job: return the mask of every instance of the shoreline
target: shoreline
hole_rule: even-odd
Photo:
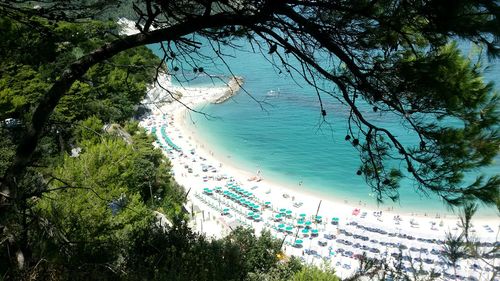
[[[323,197],[334,204],[339,204],[350,207],[356,207],[365,208],[372,211],[380,211],[391,212],[397,215],[402,215],[412,217],[431,219],[437,214],[445,218],[448,217],[456,220],[458,216],[455,212],[440,210],[431,210],[427,213],[422,210],[408,210],[401,207],[397,207],[393,204],[382,206],[378,206],[376,202],[371,202],[348,197],[341,198],[329,192],[313,189],[300,189],[286,181],[264,179],[264,183],[268,184],[276,189],[284,189],[284,192],[296,193],[315,198],[318,197]],[[210,90],[217,93],[209,97],[196,98],[184,104],[192,109],[197,110],[200,105],[211,103],[218,104],[224,103],[238,93],[244,81],[243,77],[236,76],[231,78],[225,86],[217,87],[201,87],[197,88],[170,86],[173,91],[178,93],[189,92],[194,90],[200,92]],[[208,148],[210,144],[202,141],[200,136],[194,129],[195,124],[188,124],[187,116],[180,114],[183,106],[178,104],[173,107],[176,116],[175,120],[177,127],[190,137],[196,140],[202,147]],[[214,159],[213,161],[224,163],[231,169],[237,173],[250,177],[255,175],[245,169],[245,165],[236,161],[229,160],[222,156],[206,152],[204,154]],[[133,21],[122,18],[117,22],[122,28],[122,33],[128,35],[133,34],[138,32]],[[497,212],[497,214],[476,214],[473,220],[489,222],[495,219],[499,220],[500,216]],[[152,86],[155,95],[160,95],[163,90]],[[169,84],[170,80],[166,77],[160,77],[163,83]],[[188,109],[184,107],[183,111],[188,112]],[[161,106],[158,110],[162,112]],[[171,106],[167,106],[171,110]],[[156,109],[152,108],[153,112]]]
[[[458,220],[458,216],[455,212],[443,210],[436,210],[432,209],[427,212],[423,209],[417,210],[406,209],[402,207],[395,207],[396,204],[381,205],[377,206],[376,202],[371,202],[355,198],[343,197],[324,191],[313,189],[307,189],[307,185],[301,186],[292,186],[289,182],[271,179],[267,178],[264,171],[261,185],[268,185],[271,189],[279,190],[283,193],[287,193],[291,194],[296,193],[298,197],[304,196],[321,199],[330,202],[330,205],[341,205],[352,208],[364,208],[371,211],[383,211],[394,215],[398,215],[415,218],[434,219],[445,219]],[[195,142],[199,150],[203,150],[203,154],[211,158],[217,162],[223,163],[224,167],[230,169],[231,171],[247,178],[257,175],[249,171],[249,166],[237,161],[230,155],[223,155],[213,143],[203,139],[197,131],[196,124],[187,118],[187,112],[177,112],[174,118],[176,125],[184,135],[188,136],[190,140]],[[498,219],[499,215],[489,214],[476,214],[473,221],[483,221],[488,222],[494,219]],[[255,165],[255,172],[259,169],[258,165]]]
[[[362,208],[369,212],[377,212],[381,211],[391,216],[398,215],[407,219],[444,220],[449,222],[445,224],[455,224],[459,219],[458,215],[452,212],[446,213],[437,213],[441,216],[435,218],[436,210],[432,210],[427,214],[421,211],[407,211],[403,209],[389,210],[385,207],[377,207],[364,201],[356,202],[347,198],[339,198],[332,194],[325,194],[320,191],[301,189],[276,181],[264,178],[259,182],[247,181],[248,178],[256,177],[256,173],[245,170],[243,166],[231,160],[232,158],[222,156],[213,152],[214,149],[210,147],[210,143],[202,140],[195,128],[196,124],[189,120],[189,114],[199,114],[179,104],[173,108],[169,105],[164,106],[160,109],[163,113],[170,111],[172,125],[179,130],[181,136],[183,136],[193,143],[199,155],[223,168],[225,172],[241,182],[250,184],[254,183],[260,185],[259,190],[265,189],[274,191],[273,193],[287,194],[291,197],[304,198],[308,201],[322,201],[321,210],[330,208],[351,210],[355,208]],[[226,100],[235,95],[239,90],[230,89],[224,89],[224,87],[196,88],[170,86],[177,91],[181,91],[185,94],[190,93],[189,97],[183,96],[182,100],[187,97],[189,101],[183,103],[193,109],[203,111],[203,106],[212,103],[217,104],[222,98]],[[498,216],[486,216],[476,215],[473,219],[474,222],[494,223]],[[206,91],[210,88],[211,94],[203,95],[201,93]],[[238,80],[238,86],[239,86],[242,80]]]
[[[172,175],[178,183],[186,188],[187,201],[184,207],[191,216],[189,226],[195,231],[203,234],[209,238],[221,238],[239,226],[250,228],[258,235],[263,230],[269,231],[273,237],[282,241],[282,249],[285,255],[298,257],[302,262],[319,265],[330,264],[340,278],[350,277],[358,268],[361,255],[380,260],[385,260],[389,266],[397,262],[401,264],[400,270],[410,274],[415,274],[414,262],[419,274],[428,274],[433,271],[446,279],[454,279],[458,277],[471,276],[478,280],[491,277],[490,265],[498,266],[497,255],[464,258],[457,263],[460,267],[455,273],[441,257],[446,233],[458,235],[461,229],[456,215],[440,218],[403,214],[400,209],[393,212],[343,202],[333,195],[327,197],[308,190],[298,190],[292,186],[267,179],[256,181],[262,176],[260,172],[253,173],[239,168],[240,164],[213,153],[210,142],[204,141],[189,124],[188,115],[193,114],[189,109],[203,109],[203,104],[213,103],[220,99],[225,101],[238,92],[229,87],[180,87],[172,85],[168,76],[158,77],[164,83],[163,87],[174,93],[179,93],[178,102],[168,98],[168,94],[154,84],[148,89],[148,105],[152,113],[140,120],[140,125],[158,138],[154,143],[170,159]],[[481,242],[477,247],[484,252],[490,251],[497,245],[500,232],[498,214],[495,218],[475,216],[472,222],[470,236]],[[126,21],[125,31],[129,33],[138,32]]]
[[[214,102],[228,93],[228,87],[216,87],[202,88],[173,86],[168,79],[163,79],[171,92],[181,92],[180,103],[171,101],[157,107],[151,106],[152,114],[141,121],[141,125],[158,136],[156,143],[170,159],[175,180],[186,188],[187,196],[186,210],[192,210],[190,224],[193,229],[202,233],[209,237],[222,238],[237,226],[251,227],[257,235],[263,230],[269,230],[275,238],[283,240],[283,249],[286,255],[299,257],[306,263],[321,264],[325,258],[332,261],[340,277],[348,277],[360,265],[354,255],[360,254],[355,237],[363,237],[370,240],[368,256],[375,258],[394,258],[395,250],[386,246],[397,247],[403,245],[414,248],[433,250],[432,258],[444,242],[446,232],[458,235],[461,230],[458,217],[454,215],[436,217],[402,213],[399,209],[394,212],[342,202],[333,195],[326,198],[308,190],[301,190],[267,179],[258,171],[254,173],[240,168],[238,164],[214,152],[208,141],[201,139],[190,119],[191,109],[203,110],[204,105]],[[483,243],[492,243],[498,240],[498,218],[480,217],[475,216],[472,221],[473,226],[471,236],[479,238]],[[258,220],[245,214],[250,210],[231,200],[221,192],[230,192],[235,185],[252,194],[247,197],[260,206],[256,211]],[[300,216],[312,226],[301,229],[303,233],[299,235],[299,220]],[[284,226],[297,229],[296,233],[283,231],[277,228]],[[288,214],[278,221],[273,218],[285,210]],[[328,235],[344,238],[335,240],[323,240]],[[151,95],[158,95],[158,90],[153,87],[150,91]],[[303,232],[316,231],[316,237]],[[381,231],[393,236],[384,235],[373,231]],[[315,255],[306,254],[306,251],[315,251]],[[481,263],[480,259],[472,259],[473,262]],[[305,242],[297,247],[296,241]],[[317,222],[316,214],[323,218]],[[463,262],[464,268],[470,259]],[[432,269],[432,262],[427,269]],[[379,240],[384,246],[378,245]]]

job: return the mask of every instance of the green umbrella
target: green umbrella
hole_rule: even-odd
[[[300,225],[304,224],[304,220],[300,219],[297,221],[298,226],[299,225]]]
[[[306,214],[305,213],[301,213],[299,216],[302,218],[305,218],[306,216]]]
[[[302,233],[306,234],[310,231],[308,229],[304,229],[303,228]]]
[[[257,220],[260,219],[260,215],[256,214],[255,215],[254,213],[253,218]]]
[[[286,213],[287,215],[291,215],[292,213],[292,211],[291,210],[287,210]]]
[[[276,214],[274,218],[277,220],[281,219],[281,215],[279,214],[277,214],[277,216]]]
[[[248,212],[248,214],[246,214],[250,217],[254,216],[254,212]]]
[[[266,206],[271,205],[271,202],[267,201],[264,203]]]
[[[337,217],[332,218],[333,221],[339,221],[339,218]]]
[[[310,221],[306,221],[305,224],[307,226],[309,226],[313,223]]]
[[[314,229],[310,232],[312,232],[312,234],[318,234],[318,230],[316,229]]]
[[[229,210],[229,208],[224,208],[223,210],[224,212],[228,212]]]
[[[285,224],[280,224],[279,223],[278,228],[284,228],[285,226]]]
[[[296,239],[298,240],[295,240],[295,244],[302,244],[303,242],[304,241],[300,239]]]
[[[289,232],[293,230],[293,226],[287,226],[286,228],[286,232],[287,231]]]
[[[280,213],[286,213],[286,209],[284,208],[282,208],[278,211],[280,211]]]

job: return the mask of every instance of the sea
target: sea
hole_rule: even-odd
[[[363,177],[356,174],[361,164],[359,153],[345,138],[348,131],[349,108],[335,97],[335,91],[331,85],[321,80],[315,81],[326,93],[320,92],[326,118],[322,117],[318,93],[314,87],[309,86],[301,76],[294,72],[290,73],[272,65],[280,63],[279,59],[267,54],[267,45],[263,44],[262,49],[243,40],[237,40],[234,46],[214,46],[205,41],[197,52],[208,57],[192,60],[184,58],[176,62],[167,62],[169,69],[180,68],[173,82],[189,86],[206,87],[222,85],[229,75],[241,76],[244,80],[243,88],[238,94],[222,104],[206,104],[198,108],[206,115],[191,113],[192,128],[216,156],[228,161],[237,168],[253,173],[259,172],[263,178],[283,185],[313,193],[320,197],[364,204],[373,208],[390,208],[404,212],[449,213],[453,211],[436,196],[419,190],[411,179],[403,178],[399,192],[399,199],[395,202],[386,197],[382,203],[377,201],[373,191]],[[360,107],[366,117],[389,129],[404,143],[413,143],[417,138],[395,115],[373,112],[371,106],[361,104]],[[497,61],[484,61],[490,65],[485,71],[485,80],[498,83],[494,87],[499,91],[500,67]],[[471,182],[478,174],[495,175],[500,171],[500,156],[493,165],[466,175],[465,181]],[[496,208],[481,205],[477,214],[483,216],[499,216]],[[389,166],[406,170],[406,166],[398,161],[392,161]],[[160,45],[150,45],[152,51],[162,58]],[[290,64],[299,70],[300,64],[292,60]],[[463,45],[464,52],[471,53],[473,49]],[[224,54],[224,60],[217,59],[215,53]],[[201,74],[198,67],[203,67]]]

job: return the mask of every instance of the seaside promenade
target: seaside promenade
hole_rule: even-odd
[[[193,88],[168,86],[171,91],[182,93],[181,102],[170,102],[151,108],[154,113],[140,121],[141,125],[158,138],[155,145],[161,148],[171,161],[176,181],[190,190],[187,205],[192,217],[192,227],[208,236],[222,237],[238,226],[253,228],[257,234],[264,230],[270,231],[273,236],[283,241],[283,251],[286,256],[300,257],[304,262],[318,264],[329,263],[341,277],[347,277],[356,272],[364,256],[384,261],[411,275],[428,275],[433,273],[442,280],[489,280],[493,276],[492,265],[498,267],[500,254],[490,252],[498,242],[499,223],[494,219],[473,219],[472,235],[480,240],[481,256],[463,258],[454,268],[442,255],[446,232],[458,235],[462,231],[458,218],[449,216],[445,218],[415,216],[378,210],[371,210],[364,207],[326,200],[310,194],[275,184],[261,175],[235,168],[224,157],[214,155],[208,146],[187,126],[190,121],[188,107],[194,108],[198,105],[219,100],[221,96],[227,95],[227,88]]]

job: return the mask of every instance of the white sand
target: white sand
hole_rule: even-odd
[[[285,237],[284,232],[273,230],[272,233],[279,238],[286,238],[285,251],[288,255],[302,256],[306,262],[321,263],[321,259],[303,253],[307,249],[316,250],[320,256],[331,258],[332,263],[340,275],[345,277],[352,273],[358,265],[357,260],[337,253],[330,257],[329,249],[336,253],[339,248],[361,254],[361,249],[338,243],[334,240],[326,240],[327,244],[324,248],[317,244],[324,234],[333,233],[339,238],[355,243],[361,241],[343,234],[342,230],[365,236],[378,241],[362,242],[378,249],[381,253],[370,253],[369,256],[383,258],[383,251],[389,255],[400,250],[377,244],[382,241],[406,245],[411,247],[441,250],[441,245],[395,237],[368,231],[350,224],[354,222],[366,226],[382,229],[388,232],[410,235],[419,238],[444,239],[445,232],[459,233],[457,217],[436,218],[403,214],[399,214],[401,220],[398,224],[394,218],[397,214],[385,211],[378,215],[378,210],[372,210],[359,206],[346,204],[340,201],[323,199],[305,191],[277,184],[265,178],[259,182],[247,180],[261,176],[255,171],[243,171],[232,166],[230,159],[213,154],[209,145],[201,140],[192,129],[190,114],[197,114],[185,108],[198,108],[201,104],[214,101],[227,91],[226,87],[210,88],[191,88],[173,87],[164,76],[161,84],[172,92],[183,93],[180,102],[172,102],[153,108],[153,114],[140,123],[148,129],[156,126],[160,136],[160,126],[166,125],[166,133],[173,143],[182,148],[182,152],[172,151],[167,153],[171,161],[176,180],[190,190],[188,207],[197,206],[203,211],[193,218],[193,227],[209,236],[220,237],[231,231],[229,225],[239,220],[251,226],[259,233],[262,229],[276,227],[281,223],[270,220],[280,208],[292,209],[292,217],[297,217],[303,212],[310,220],[316,213],[321,200],[321,206],[317,215],[323,216],[323,222],[311,226],[319,230],[319,238],[310,239],[306,237],[302,248],[291,247],[295,240],[295,232]],[[274,212],[269,209],[260,212],[264,221],[256,222],[238,214],[236,210],[241,210],[245,214],[249,211],[218,194],[210,195],[203,195],[203,188],[225,187],[228,182],[228,178],[233,180],[246,190],[252,192],[255,200],[261,203],[271,201]],[[483,241],[497,242],[498,218],[479,218],[473,220],[473,233]],[[481,263],[476,260],[464,260],[461,275],[482,278],[476,270],[471,271],[470,267],[472,263]],[[162,90],[152,88],[150,92],[162,100]],[[231,217],[223,216],[220,209],[230,207]],[[339,226],[330,225],[331,217],[339,217]],[[433,262],[423,267],[428,270],[436,266]],[[213,167],[205,172],[201,171],[203,165]],[[285,224],[292,224],[294,219],[284,219]],[[361,209],[358,215],[352,215],[355,208]],[[301,207],[292,206],[299,202],[303,202]],[[434,260],[437,261],[436,256],[425,254]],[[212,203],[213,208],[199,199]],[[416,257],[414,253],[406,251],[409,256]],[[167,145],[164,140],[159,140],[163,145]],[[298,237],[303,238],[299,232]],[[286,193],[288,198],[283,198]]]

